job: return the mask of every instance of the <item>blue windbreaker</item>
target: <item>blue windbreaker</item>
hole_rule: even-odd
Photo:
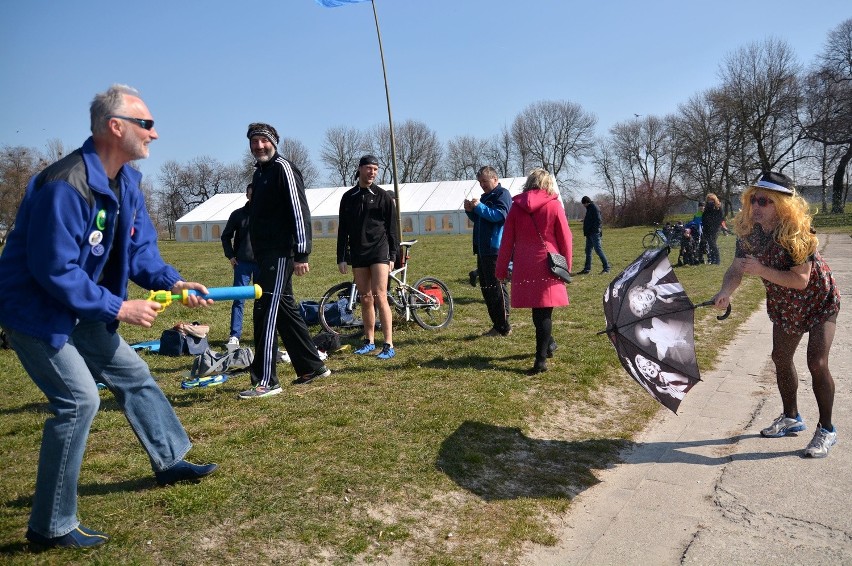
[[[46,341],[54,348],[61,349],[79,320],[97,320],[106,323],[109,330],[114,332],[118,325],[116,317],[126,296],[129,279],[145,289],[170,289],[181,279],[179,273],[162,259],[156,244],[156,231],[146,210],[144,196],[139,187],[142,173],[126,164],[118,173],[120,204],[112,188],[90,137],[82,147],[45,169],[30,181],[0,260],[0,325]]]

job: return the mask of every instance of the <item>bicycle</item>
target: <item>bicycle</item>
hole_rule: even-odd
[[[420,279],[412,286],[407,283],[410,248],[419,240],[401,241],[402,255],[402,266],[390,272],[388,282],[388,303],[406,321],[414,320],[420,327],[429,330],[435,330],[446,327],[451,322],[454,310],[453,300],[447,285],[435,277],[426,276]],[[319,311],[319,321],[324,331],[346,337],[356,337],[363,333],[363,320],[361,316],[360,294],[354,282],[342,282],[328,289],[320,300]],[[348,321],[342,320],[340,325],[332,325],[326,319],[326,305],[344,301]]]
[[[680,247],[683,232],[676,227],[659,228],[659,223],[654,223],[655,229],[643,236],[642,244],[645,249],[655,248],[659,248],[667,246],[674,248]]]

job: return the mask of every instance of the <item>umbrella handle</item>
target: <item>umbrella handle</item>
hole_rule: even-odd
[[[731,312],[731,304],[729,303],[724,314],[716,316],[717,320],[724,320],[728,318]],[[715,304],[713,300],[709,300],[696,305],[696,309],[698,307],[712,306]]]

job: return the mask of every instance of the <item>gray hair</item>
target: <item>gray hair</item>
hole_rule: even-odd
[[[136,97],[140,97],[139,91],[132,87],[121,84],[113,84],[106,92],[96,94],[90,106],[91,130],[92,134],[98,134],[103,133],[106,129],[109,117],[121,111],[125,103],[124,96],[127,95]]]
[[[477,181],[481,178],[498,179],[498,175],[496,170],[490,166],[482,166],[478,171],[476,175]]]

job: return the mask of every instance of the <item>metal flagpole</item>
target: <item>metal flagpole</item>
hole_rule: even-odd
[[[378,18],[375,4],[375,0],[371,0],[374,14],[383,73],[387,105],[390,135],[392,172],[395,198],[397,219],[397,235],[398,241],[402,242],[402,229],[400,199],[397,173],[396,152],[394,131],[387,76]]]

